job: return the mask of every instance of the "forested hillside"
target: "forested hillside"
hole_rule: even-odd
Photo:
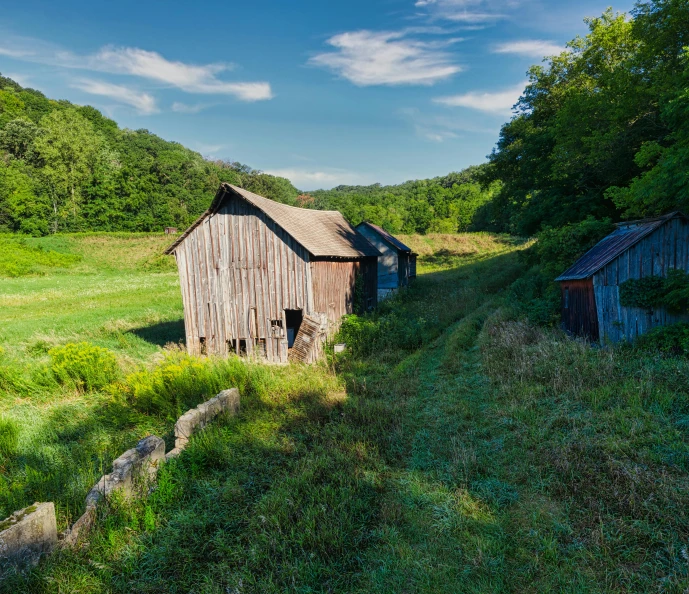
[[[376,184],[369,186],[340,186],[330,190],[320,190],[301,197],[300,201],[306,206],[315,208],[340,210],[349,220],[356,224],[365,220],[381,225],[391,233],[451,233],[465,231],[475,227],[472,222],[479,207],[486,204],[499,192],[501,185],[497,179],[482,186],[482,173],[485,178],[485,165],[470,167],[460,172],[425,180],[415,180],[392,186],[383,186]]]
[[[236,162],[210,161],[177,143],[166,141],[146,130],[124,130],[92,107],[51,100],[38,91],[24,88],[9,78],[0,76],[0,230],[36,235],[77,231],[156,231],[168,226],[185,227],[207,208],[220,182],[229,182],[278,201],[312,208],[341,210],[355,225],[365,219],[381,224],[393,232],[454,232],[468,229],[475,209],[491,198],[501,184],[494,182],[482,190],[478,180],[479,168],[474,167],[441,178],[409,182],[397,186],[339,187],[333,190],[302,194],[286,179],[266,174]]]
[[[630,16],[615,15],[610,9],[599,18],[589,19],[590,35],[569,42],[569,49],[544,66],[531,67],[530,82],[517,105],[517,115],[502,128],[499,142],[490,158],[487,180],[499,180],[504,184],[497,198],[480,215],[482,227],[531,234],[545,226],[556,227],[581,221],[589,215],[616,219],[659,214],[675,209],[689,209],[689,60],[689,3],[684,0],[657,0],[637,4]]]
[[[207,208],[221,181],[231,182],[281,202],[294,203],[298,193],[288,180],[265,174],[238,163],[212,162],[177,143],[166,141],[145,130],[124,130],[92,107],[51,100],[38,91],[23,88],[11,79],[0,76],[0,231],[10,231],[36,235],[69,231],[155,231],[167,226],[185,227]]]

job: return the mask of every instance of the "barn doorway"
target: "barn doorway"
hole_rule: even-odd
[[[299,309],[285,309],[286,333],[287,334],[288,348],[292,348],[296,337],[303,321],[303,310]]]

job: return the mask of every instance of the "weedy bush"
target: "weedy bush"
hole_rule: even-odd
[[[79,343],[70,343],[50,349],[49,354],[51,361],[51,369],[58,382],[67,385],[73,384],[77,389],[86,391],[99,390],[118,379],[120,372],[115,355],[107,349],[85,342]]]
[[[659,351],[666,354],[689,356],[689,323],[680,323],[676,324],[655,328],[637,339],[637,344],[642,350],[653,351]]]
[[[132,406],[141,412],[163,416],[170,419],[175,419],[186,410],[195,406],[224,389],[231,387],[245,388],[248,377],[248,367],[237,358],[218,360],[191,356],[177,350],[166,355],[163,361],[151,370],[141,370],[130,375],[122,382],[113,385],[111,389],[114,396],[123,398]]]

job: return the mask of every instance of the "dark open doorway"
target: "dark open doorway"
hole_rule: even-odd
[[[287,331],[288,348],[292,348],[295,339],[299,331],[303,318],[303,310],[299,309],[294,310],[292,309],[285,309],[285,316]]]

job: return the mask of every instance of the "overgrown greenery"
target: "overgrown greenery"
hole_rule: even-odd
[[[689,274],[683,270],[669,270],[667,277],[650,276],[638,279],[630,279],[620,284],[620,304],[626,307],[636,307],[651,310],[658,308],[666,308],[670,313],[680,314],[689,312]]]
[[[600,17],[588,19],[590,33],[568,43],[568,51],[554,57],[546,64],[530,68],[528,85],[517,105],[515,118],[503,126],[498,144],[491,157],[486,179],[502,181],[501,193],[479,215],[488,228],[532,235],[543,226],[557,227],[593,216],[597,218],[643,217],[689,207],[686,171],[689,157],[689,96],[687,92],[689,29],[689,6],[685,0],[638,1],[630,17],[607,11]]]

